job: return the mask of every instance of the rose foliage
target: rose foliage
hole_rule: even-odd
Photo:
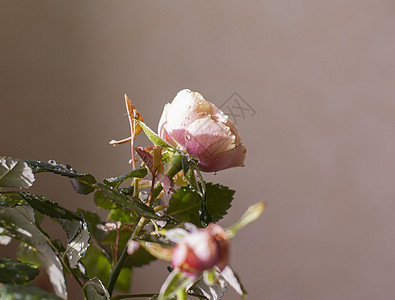
[[[182,89],[173,101],[165,107],[156,133],[145,124],[141,115],[125,95],[125,101],[131,133],[128,138],[110,141],[112,145],[127,144],[131,146],[130,171],[119,176],[105,178],[100,182],[91,174],[78,172],[69,165],[49,161],[23,160],[0,156],[0,248],[15,240],[19,242],[16,259],[0,258],[0,299],[68,299],[66,274],[80,286],[82,296],[87,300],[140,298],[151,299],[221,299],[229,286],[243,297],[247,294],[231,266],[231,240],[241,228],[257,219],[264,210],[264,203],[258,203],[250,207],[237,223],[227,229],[216,223],[226,215],[236,192],[223,185],[205,182],[201,172],[213,172],[244,165],[246,149],[235,125],[223,112],[197,92]],[[91,197],[97,207],[107,212],[107,217],[104,221],[97,213],[83,209],[72,211],[41,195],[30,193],[28,190],[43,172],[67,178],[76,192]],[[168,261],[168,268],[160,271],[169,274],[158,292],[153,290],[151,294],[135,294],[131,288],[131,273],[157,259]],[[46,272],[53,289],[43,290],[34,284],[34,279],[41,272]],[[57,223],[63,228],[66,238],[53,237],[46,232],[46,224]],[[144,148],[135,146],[135,137],[143,131],[154,145]]]

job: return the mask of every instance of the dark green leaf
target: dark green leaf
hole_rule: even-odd
[[[96,191],[94,195],[94,201],[97,207],[109,210],[117,208],[117,206],[112,199],[108,197],[101,191]]]
[[[30,187],[33,183],[35,179],[31,168],[23,161],[15,159],[0,157],[0,187],[9,187],[26,188]]]
[[[123,224],[128,224],[133,223],[136,221],[135,218],[132,217],[129,210],[119,209],[112,209],[107,219],[110,220],[116,221],[120,221]]]
[[[143,168],[136,169],[117,177],[109,177],[104,179],[103,181],[106,185],[117,188],[119,187],[119,185],[126,181],[126,180],[134,178],[144,178],[147,174],[147,168],[145,167],[141,167]]]
[[[5,300],[59,300],[62,299],[54,295],[48,293],[42,290],[36,286],[29,284],[30,285],[19,284],[21,285],[2,284],[0,287],[0,299]]]
[[[105,286],[107,284],[111,273],[111,265],[108,259],[96,246],[90,245],[85,255],[81,260],[86,268],[87,276],[91,278],[94,277],[98,277]],[[131,279],[131,271],[129,267],[124,267],[119,275],[115,289],[119,290],[123,292],[128,292],[130,287]]]
[[[169,204],[170,206],[167,211],[168,215],[172,216],[181,221],[192,223],[199,227],[201,227],[199,216],[200,202],[201,197],[196,191],[189,187],[185,186],[180,188],[171,198]],[[207,208],[212,218],[212,222],[216,222],[222,218],[227,212],[231,205],[235,191],[231,190],[227,187],[219,184],[206,183],[206,190]]]
[[[17,193],[11,192],[13,193],[2,192],[5,194],[1,194],[1,191],[0,193],[0,206],[7,207],[13,207],[21,205],[26,205],[27,203],[23,198],[22,196]]]
[[[100,207],[107,209],[121,208],[132,211],[141,216],[152,219],[165,219],[157,215],[152,208],[139,201],[138,198],[131,197],[123,194],[117,189],[113,188],[100,184],[98,184],[101,193],[97,196],[98,192],[95,193],[95,203]]]
[[[182,187],[174,194],[172,196],[169,203],[170,206],[167,211],[167,214],[181,221],[188,222],[195,224],[196,226],[200,226],[199,214],[200,200],[200,195],[187,186]]]
[[[85,220],[79,221],[62,220],[61,223],[67,235],[67,242],[68,242],[66,250],[63,255],[67,257],[71,268],[77,268],[79,260],[83,257],[89,245],[90,234],[89,233],[87,224]]]
[[[29,206],[19,206],[12,208],[0,207],[0,227],[3,227],[8,235],[24,242],[36,250],[37,257],[40,261],[40,263],[46,270],[50,280],[53,285],[57,295],[63,298],[67,298],[67,293],[62,264],[50,244],[48,243],[47,238],[37,226],[33,209]]]
[[[7,258],[0,258],[0,283],[6,283],[15,284],[26,283],[34,279],[38,275],[39,271],[36,265],[11,260]]]
[[[206,183],[206,188],[207,208],[212,218],[213,222],[216,222],[223,218],[227,213],[227,210],[231,207],[231,203],[233,199],[233,195],[235,194],[235,191],[228,188],[228,187],[218,184]]]
[[[95,191],[95,188],[91,185],[87,184],[82,181],[78,179],[72,178],[71,181],[71,183],[75,191],[80,194],[87,195]],[[86,179],[86,178],[87,177],[83,178]],[[91,176],[90,174],[89,176]]]
[[[87,300],[110,300],[110,296],[108,292],[102,282],[97,278],[93,278],[86,283],[83,288]]]
[[[72,183],[75,190],[80,193],[84,194],[88,194],[94,191],[93,185],[97,182],[95,178],[90,174],[80,174],[75,171],[70,165],[64,164],[58,164],[53,161],[47,162],[26,160],[28,161],[24,161],[32,168],[33,172],[34,173],[49,172],[70,178],[74,179]],[[78,185],[75,181],[79,181]]]
[[[125,293],[129,292],[131,283],[132,269],[128,268],[129,267],[124,267],[121,271],[118,277],[116,284],[115,289]]]
[[[111,270],[111,265],[109,261],[105,255],[94,245],[90,245],[87,250],[84,257],[80,260],[84,265],[86,269],[87,276],[91,278],[96,277],[100,279],[105,284],[107,284]]]
[[[38,251],[34,248],[24,243],[20,243],[18,246],[17,251],[17,255],[18,259],[22,261],[31,263],[38,266],[41,266],[41,263],[42,259]]]
[[[156,257],[147,252],[144,248],[141,247],[135,251],[132,255],[129,255],[126,261],[125,266],[132,268],[133,267],[141,267],[144,265],[150,264],[152,261],[156,260]]]
[[[107,232],[104,227],[104,222],[101,221],[99,216],[96,213],[85,210],[79,209],[78,212],[82,214],[84,218],[87,223],[89,232],[94,239],[99,243],[104,239],[107,234]]]
[[[66,209],[57,203],[46,199],[44,196],[35,195],[25,192],[3,192],[2,197],[0,203],[5,203],[8,207],[13,207],[17,205],[24,205],[28,204],[34,209],[38,211],[42,214],[47,215],[53,218],[59,219],[78,220],[82,219],[74,213]],[[0,206],[6,206],[5,204]]]

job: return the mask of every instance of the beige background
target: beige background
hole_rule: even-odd
[[[239,120],[239,128],[248,151],[246,167],[228,170],[206,177],[213,181],[225,183],[238,191],[229,215],[220,224],[230,225],[253,203],[264,200],[269,204],[264,216],[234,239],[232,264],[239,273],[250,293],[249,299],[393,299],[395,292],[395,236],[395,157],[395,2],[390,0],[271,1],[30,1],[2,0],[0,6],[0,155],[31,159],[54,160],[69,163],[82,172],[92,172],[97,178],[120,174],[128,170],[129,151],[127,147],[112,148],[107,143],[110,139],[125,137],[128,133],[122,94],[127,93],[152,127],[156,128],[164,104],[170,101],[180,89],[188,88],[198,91],[220,107],[235,90],[253,107],[257,114]],[[92,198],[76,196],[65,179],[42,175],[38,179],[36,190],[71,208],[92,206]],[[165,276],[165,265],[155,263],[145,270],[137,269],[133,277],[133,287],[136,292],[152,292],[148,285],[152,280],[157,288]],[[240,299],[231,291],[224,299]],[[48,182],[58,185],[51,190],[43,187]]]

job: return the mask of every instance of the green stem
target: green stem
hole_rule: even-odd
[[[116,282],[123,267],[125,262],[128,255],[127,251],[127,247],[126,245],[114,269],[111,274],[109,281],[107,285],[107,289],[110,295],[111,296],[115,286]],[[182,166],[182,156],[176,154],[172,156],[165,174],[171,178],[172,178],[181,170]],[[141,217],[140,220],[135,223],[133,231],[131,235],[130,239],[134,239],[135,235],[139,233],[144,224],[147,218]],[[162,185],[158,181],[152,192],[152,198],[151,205],[155,205],[154,204],[162,189]]]
[[[179,289],[177,292],[177,300],[187,300],[187,293],[185,289]]]
[[[203,227],[207,227],[209,223],[213,222],[212,221],[212,217],[207,208],[207,204],[206,187],[204,179],[197,165],[193,164],[192,163],[192,168],[195,169],[199,179],[199,181],[201,185],[201,204],[199,214],[200,222]]]
[[[110,295],[111,296],[117,280],[126,260],[128,255],[127,250],[127,245],[126,245],[115,267],[110,276],[110,277],[109,281],[107,285],[107,289]],[[137,226],[139,222],[138,220],[134,225],[134,227],[130,237],[130,239],[133,239],[138,231],[136,230],[138,226]]]
[[[134,197],[138,197],[139,196],[138,183],[138,178],[134,178],[133,181],[133,195]]]

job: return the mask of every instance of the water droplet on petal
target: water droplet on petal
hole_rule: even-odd
[[[191,136],[188,132],[187,135],[185,137],[189,142],[191,140]]]

